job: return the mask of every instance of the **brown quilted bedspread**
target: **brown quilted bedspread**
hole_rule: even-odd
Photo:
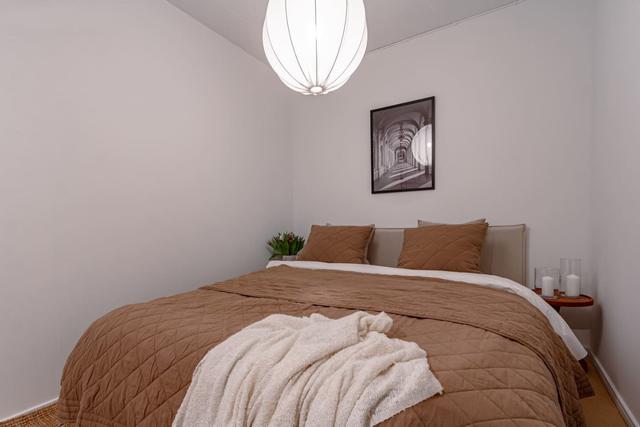
[[[426,350],[431,368],[444,387],[445,393],[414,406],[386,422],[385,426],[585,426],[579,398],[593,393],[583,372],[542,314],[519,296],[476,286],[435,279],[375,275],[346,272],[296,269],[283,266],[241,277],[187,293],[118,309],[96,321],[82,337],[70,356],[64,369],[58,414],[62,422],[91,426],[169,426],[189,386],[193,370],[209,349],[244,327],[271,314],[280,313],[299,316],[320,313],[337,319],[355,310],[386,311],[395,321],[389,336],[415,342]]]

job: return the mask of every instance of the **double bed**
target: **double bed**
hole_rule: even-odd
[[[579,399],[593,392],[578,362],[586,353],[571,331],[557,313],[522,283],[526,282],[526,234],[524,226],[490,228],[482,253],[482,274],[411,270],[394,267],[402,245],[402,230],[377,229],[369,246],[370,265],[334,264],[311,262],[271,262],[267,269],[185,293],[145,303],[122,307],[97,320],[83,335],[67,361],[61,382],[62,388],[58,408],[61,423],[94,426],[170,426],[189,387],[195,368],[209,350],[244,328],[272,314],[307,316],[316,313],[332,318],[340,318],[356,311],[385,312],[395,321],[388,337],[414,342],[427,351],[429,365],[444,389],[444,393],[419,403],[382,423],[389,426],[585,426]]]

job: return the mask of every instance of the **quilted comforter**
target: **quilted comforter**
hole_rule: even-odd
[[[395,322],[388,336],[414,342],[427,350],[432,370],[444,388],[444,394],[421,403],[384,422],[384,426],[440,426],[444,427],[509,425],[526,426],[585,426],[579,399],[592,393],[584,372],[541,312],[519,296],[492,289],[440,279],[381,275],[329,270],[309,270],[279,266],[186,293],[141,304],[122,307],[96,321],[84,334],[70,356],[64,369],[59,406],[59,418],[62,423],[92,426],[170,426],[186,392],[195,367],[211,348],[248,325],[275,313],[299,316],[317,313],[336,319],[357,310],[389,313]]]

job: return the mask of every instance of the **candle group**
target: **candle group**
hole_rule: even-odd
[[[581,294],[582,277],[581,260],[562,258],[560,264],[560,269],[552,267],[541,267],[535,269],[535,286],[540,289],[542,296],[546,298],[553,298],[557,296],[571,298],[579,298]]]

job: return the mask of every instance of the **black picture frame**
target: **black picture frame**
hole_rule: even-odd
[[[371,194],[377,194],[435,190],[436,171],[435,166],[435,130],[436,104],[435,96],[376,109],[370,111],[371,186]],[[389,145],[398,146],[390,149]],[[392,156],[393,165],[389,164]]]

